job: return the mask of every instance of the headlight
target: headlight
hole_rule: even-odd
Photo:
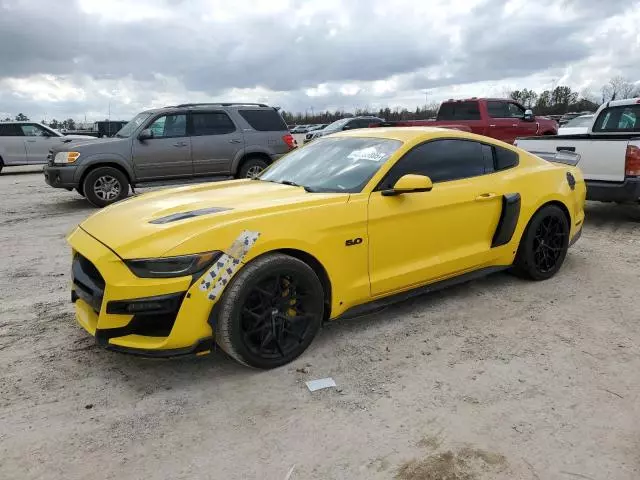
[[[70,164],[76,162],[80,155],[80,152],[71,151],[73,152],[60,152],[55,155],[54,160],[54,164]]]
[[[219,251],[214,251],[197,254],[162,258],[125,260],[125,264],[137,277],[144,278],[169,278],[187,276],[192,275],[203,270],[212,264],[223,253]]]

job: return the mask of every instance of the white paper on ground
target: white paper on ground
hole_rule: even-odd
[[[308,381],[307,380],[306,384],[309,390],[309,391],[313,392],[317,390],[328,388],[335,387],[337,386],[333,378],[329,377],[327,378],[320,379]]]

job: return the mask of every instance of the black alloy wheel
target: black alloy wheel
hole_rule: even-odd
[[[554,270],[562,256],[567,241],[568,233],[563,224],[557,216],[547,216],[541,221],[536,230],[533,242],[534,256],[534,260],[537,270],[543,274]]]
[[[530,221],[521,239],[514,263],[513,272],[522,277],[537,280],[545,280],[555,275],[564,262],[568,249],[569,244],[570,224],[564,211],[557,205],[550,204],[544,206],[536,212]]]
[[[319,330],[324,314],[324,294],[321,282],[311,267],[297,258],[281,254],[268,254],[251,262],[240,270],[226,287],[221,299],[215,326],[217,342],[224,351],[243,364],[262,369],[274,368],[290,362],[306,350]]]

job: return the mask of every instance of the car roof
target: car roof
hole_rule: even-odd
[[[380,128],[370,128],[351,130],[340,132],[330,135],[330,137],[360,137],[375,138],[397,140],[404,142],[410,142],[416,140],[425,140],[436,137],[442,136],[477,139],[481,137],[463,131],[444,128],[432,127],[384,127]],[[490,139],[484,141],[492,141]]]
[[[257,110],[273,110],[275,107],[260,103],[238,102],[212,102],[210,103],[189,103],[173,105],[146,110],[140,113],[156,113],[169,111],[182,110],[214,109],[237,108],[235,109],[241,108],[244,110],[248,109]]]

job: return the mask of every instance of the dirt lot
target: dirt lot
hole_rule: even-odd
[[[0,479],[172,479],[193,478],[238,479],[532,479],[640,479],[640,208],[589,204],[586,231],[555,278],[543,283],[523,282],[504,273],[418,299],[360,319],[335,323],[325,327],[308,352],[293,364],[270,372],[249,371],[219,353],[194,359],[152,361],[101,350],[74,322],[69,291],[69,253],[63,237],[93,210],[78,194],[48,188],[37,169],[22,174],[12,169],[0,176],[0,301]],[[303,381],[332,375],[339,388],[309,393]]]

